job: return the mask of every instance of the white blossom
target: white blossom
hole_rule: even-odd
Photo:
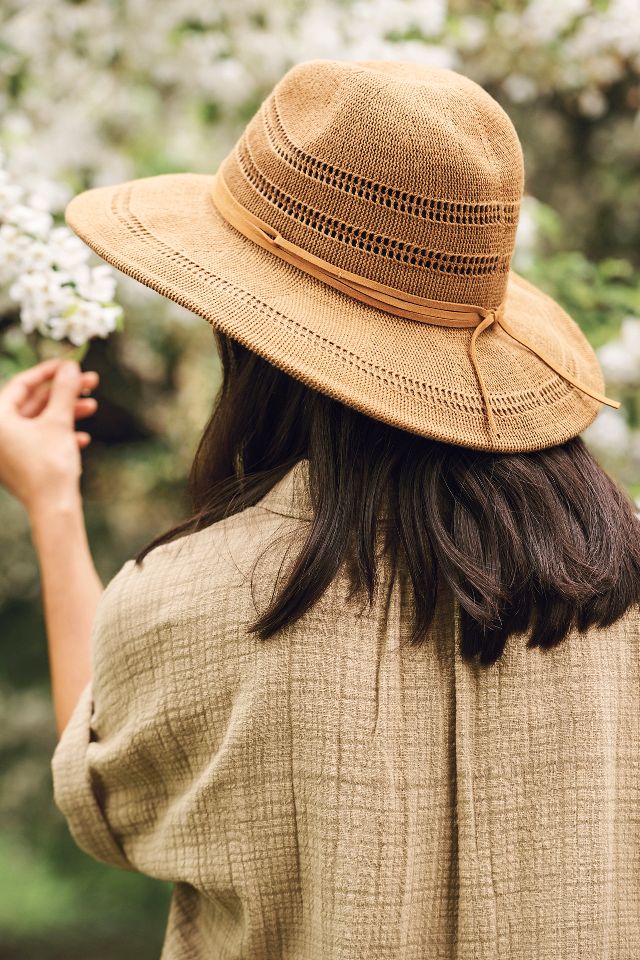
[[[620,411],[607,407],[603,407],[592,424],[582,433],[587,444],[593,448],[596,453],[609,457],[623,457],[628,454],[631,437],[631,431],[624,415]]]
[[[75,346],[81,346],[94,337],[106,337],[118,327],[122,314],[122,308],[114,303],[116,283],[113,271],[107,264],[91,266],[89,262],[90,252],[86,245],[65,226],[56,226],[51,208],[56,198],[61,199],[61,192],[41,181],[38,185],[17,183],[5,168],[0,170],[0,285],[6,287],[9,298],[19,306],[21,327],[25,334],[36,333],[55,340],[67,340]]]
[[[33,208],[22,203],[18,203],[6,208],[2,214],[4,222],[17,227],[25,234],[41,239],[47,237],[53,225],[53,218],[49,212]]]
[[[582,114],[589,117],[595,118],[604,114],[607,109],[607,100],[603,93],[598,88],[588,88],[581,91],[578,98],[578,103]]]
[[[7,173],[5,170],[0,169],[0,215],[4,210],[12,208],[21,201],[23,193],[22,187],[15,183],[11,182]]]
[[[526,270],[532,265],[537,251],[539,234],[537,218],[540,202],[530,195],[525,195],[522,200],[520,208],[513,259],[513,267],[517,270]]]
[[[536,95],[537,89],[534,80],[529,76],[519,73],[512,73],[506,77],[503,83],[503,88],[511,100],[515,103],[520,103],[534,100]]]
[[[533,0],[526,4],[521,19],[521,27],[537,42],[547,42],[555,40],[562,35],[577,17],[589,10],[589,0]]]
[[[624,386],[640,386],[640,319],[633,317],[626,317],[622,323],[619,337],[602,346],[598,351],[598,355],[605,377],[612,382]]]

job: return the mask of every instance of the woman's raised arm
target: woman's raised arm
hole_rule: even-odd
[[[103,588],[94,566],[86,535],[79,482],[82,467],[80,451],[91,441],[87,433],[75,430],[75,420],[92,415],[97,405],[95,399],[83,395],[95,388],[99,379],[95,372],[81,372],[77,362],[54,359],[40,364],[11,378],[0,391],[0,482],[23,503],[29,515],[33,542],[38,555],[48,640],[53,699],[58,735],[62,732],[83,688],[90,679],[90,636],[96,608]]]

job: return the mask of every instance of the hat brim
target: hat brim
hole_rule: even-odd
[[[498,432],[497,440],[491,440],[479,385],[469,357],[470,329],[457,329],[399,318],[361,303],[297,269],[241,235],[223,219],[211,199],[212,175],[166,174],[84,191],[72,200],[66,210],[66,222],[99,256],[126,274],[199,315],[294,378],[374,418],[410,432],[470,448],[507,452],[530,451],[559,444],[580,433],[595,419],[601,405],[565,380],[496,324],[478,337],[477,354],[491,399]],[[597,357],[580,328],[554,300],[512,271],[509,276],[504,316],[515,331],[596,392],[604,391],[603,377]]]

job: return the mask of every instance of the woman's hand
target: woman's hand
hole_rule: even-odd
[[[43,362],[11,378],[0,391],[0,482],[22,502],[31,516],[51,504],[69,505],[79,500],[79,479],[81,472],[80,450],[90,442],[90,434],[75,430],[75,420],[90,416],[97,408],[96,399],[80,396],[97,387],[98,375],[94,372],[82,372],[76,362],[56,359]]]

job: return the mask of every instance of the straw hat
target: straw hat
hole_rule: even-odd
[[[463,446],[496,451],[528,451],[556,445],[582,432],[594,419],[603,403],[620,406],[602,395],[604,384],[598,360],[578,326],[557,303],[510,269],[523,185],[522,151],[514,127],[500,106],[479,85],[452,71],[406,63],[316,60],[295,66],[277,83],[215,175],[170,174],[85,191],[69,203],[66,221],[81,238],[109,263],[201,316],[295,378],[371,416],[407,431]]]

